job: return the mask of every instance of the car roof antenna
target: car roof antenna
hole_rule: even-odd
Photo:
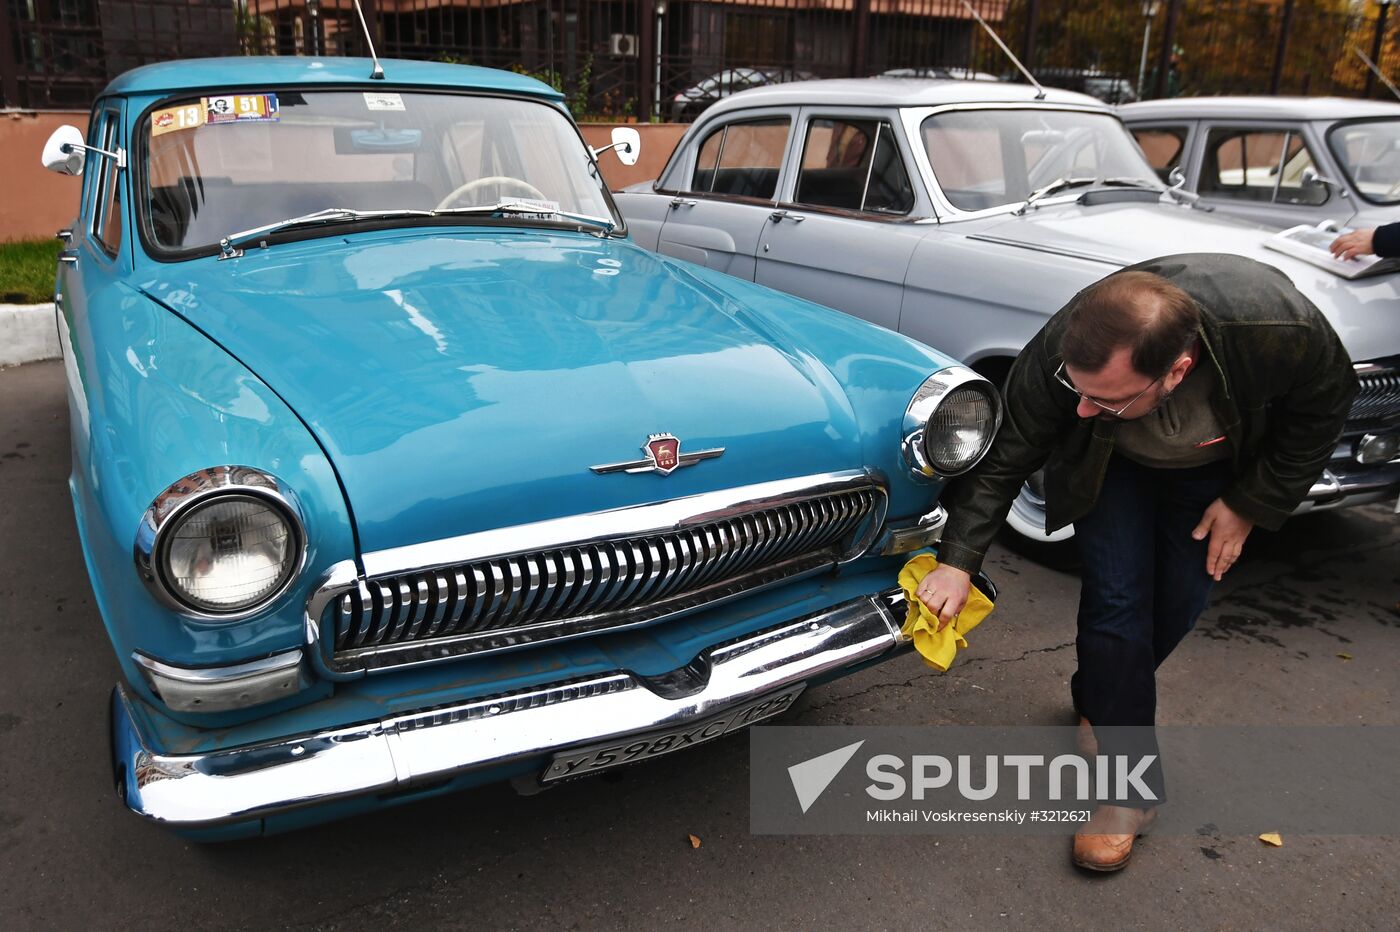
[[[992,28],[975,9],[968,0],[961,0],[962,5],[976,21],[991,37],[997,45],[1016,67],[1037,90],[1035,100],[1043,100],[1046,96],[1045,89],[1009,48]]]
[[[371,34],[369,29],[359,0],[353,0],[372,60],[373,64],[370,78],[374,80],[385,80],[385,74],[374,48]]]
[[[1386,76],[1364,51],[1355,45],[1351,45],[1352,50],[1392,93],[1400,100],[1400,89],[1390,80]]]

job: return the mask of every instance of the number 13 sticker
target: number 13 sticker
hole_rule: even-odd
[[[159,136],[169,132],[199,127],[205,123],[205,109],[202,102],[199,103],[156,111],[151,118],[151,136]]]

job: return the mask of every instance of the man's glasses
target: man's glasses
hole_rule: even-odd
[[[1061,384],[1084,400],[1092,404],[1115,417],[1119,417],[1156,385],[1163,380],[1166,376],[1159,377],[1126,403],[1116,408],[1085,394],[1070,382],[1065,372],[1065,364],[1062,360],[1053,377]]]

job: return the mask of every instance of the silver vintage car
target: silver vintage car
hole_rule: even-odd
[[[1221,212],[1277,228],[1331,221],[1339,226],[1370,227],[1400,219],[1400,103],[1332,98],[1236,97],[1165,99],[1125,105],[1118,110],[1160,178],[1199,195],[1201,203]]]
[[[1086,95],[1013,84],[899,79],[851,79],[758,88],[717,102],[685,135],[658,180],[629,187],[616,198],[635,239],[646,247],[826,304],[944,349],[995,381],[1002,378],[1022,346],[1076,291],[1114,270],[1155,256],[1188,252],[1236,253],[1276,265],[1324,310],[1356,361],[1362,385],[1345,437],[1300,510],[1389,499],[1400,493],[1400,277],[1390,274],[1353,282],[1266,248],[1267,231],[1195,207],[1189,193],[1167,190],[1112,109]],[[1009,525],[1028,540],[1057,542],[1072,536],[1072,527],[1046,535],[1040,485],[1032,479],[1011,511]]]

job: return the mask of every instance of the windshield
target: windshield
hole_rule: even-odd
[[[1160,183],[1124,126],[1112,115],[1090,112],[987,109],[947,111],[924,119],[921,135],[933,172],[943,193],[957,209],[973,211],[1024,203],[1034,192],[1061,179],[1109,179],[1135,181],[1160,189]],[[1067,194],[1082,193],[1072,188]]]
[[[234,233],[333,208],[366,212],[482,207],[503,202],[526,202],[535,210],[496,221],[520,225],[554,223],[552,211],[618,221],[585,148],[569,119],[549,104],[515,99],[436,93],[283,90],[176,101],[164,104],[148,115],[139,133],[146,147],[142,198],[144,231],[157,251],[183,252],[206,249]],[[401,214],[400,222],[425,222],[409,214]],[[344,232],[343,223],[325,229]]]
[[[1329,142],[1335,156],[1354,187],[1369,201],[1380,204],[1400,204],[1400,120],[1388,119],[1347,124],[1334,128],[1329,135]]]

